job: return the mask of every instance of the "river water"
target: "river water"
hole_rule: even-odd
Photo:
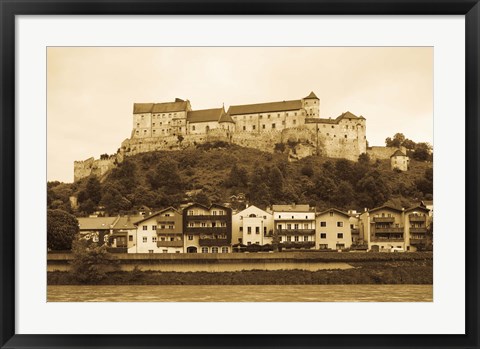
[[[106,286],[48,286],[47,302],[433,302],[433,285],[428,285],[169,285],[163,286],[152,285]]]

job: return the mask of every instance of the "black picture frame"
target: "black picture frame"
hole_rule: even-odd
[[[0,194],[1,200],[0,223],[0,246],[1,250],[0,269],[1,284],[0,293],[0,348],[71,348],[75,347],[94,348],[112,347],[133,348],[191,348],[231,347],[274,348],[305,348],[310,347],[335,348],[479,348],[478,318],[479,310],[478,296],[479,272],[478,252],[480,248],[478,241],[479,136],[479,79],[480,9],[479,0],[304,0],[251,1],[217,0],[122,0],[77,1],[55,0],[0,0],[1,44],[1,68],[0,72],[1,90]],[[15,183],[15,15],[141,15],[145,14],[246,15],[266,14],[271,15],[337,14],[346,15],[465,15],[466,59],[466,200],[465,204],[466,240],[466,335],[460,335],[28,335],[15,333]],[[455,321],[446,314],[445,321]]]

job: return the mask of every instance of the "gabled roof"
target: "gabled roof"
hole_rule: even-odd
[[[333,211],[341,215],[348,217],[350,217],[350,213],[349,215],[348,213],[335,208],[331,208],[326,210],[325,210],[316,214],[316,216],[324,215],[325,214],[329,213]]]
[[[272,210],[275,212],[311,212],[310,207],[308,204],[301,204],[295,205],[297,204],[293,205],[272,205]]]
[[[162,210],[154,213],[153,214],[146,217],[135,222],[134,224],[137,225],[141,223],[159,215],[167,211],[169,211],[173,210],[175,213],[180,214],[181,214],[178,210],[172,207],[168,207],[168,208]]]
[[[113,229],[118,230],[120,230],[127,229],[125,230],[134,229],[137,227],[135,225],[138,221],[143,219],[143,216],[128,216],[124,217],[119,217],[118,221],[114,225]]]
[[[190,111],[187,114],[187,120],[189,123],[193,123],[210,122],[215,121],[219,122],[221,118],[225,113],[224,109],[222,108],[215,108],[213,109],[206,109],[202,110]]]
[[[244,105],[238,105],[230,106],[228,110],[228,114],[234,116],[232,115],[250,114],[271,112],[284,111],[297,110],[302,109],[302,100],[292,100],[288,101],[274,102],[254,104]]]
[[[396,150],[391,156],[390,159],[391,157],[402,156],[406,156],[406,154],[405,154],[401,151],[400,150]]]
[[[318,98],[313,91],[308,95],[308,96],[303,99],[318,99]]]
[[[220,116],[219,123],[227,122],[234,123],[235,123],[235,122],[229,114],[224,113],[221,117]]]
[[[427,208],[423,206],[419,205],[415,206],[414,206],[407,209],[404,211],[407,212],[416,210],[420,210],[428,213],[429,212],[431,211]]]
[[[343,119],[366,119],[362,116],[357,116],[352,113],[349,111],[343,113],[335,119],[338,121],[339,121]]]
[[[187,108],[187,102],[182,100],[178,100],[174,102],[154,103],[134,103],[134,107],[133,114],[148,113],[161,113],[170,112],[185,111]]]
[[[338,124],[341,120],[346,119],[351,120],[353,119],[364,120],[366,119],[362,116],[357,116],[352,113],[348,111],[343,113],[336,118],[335,119],[329,118],[306,118],[305,121],[307,123],[331,124]]]
[[[402,212],[402,209],[401,209],[386,205],[382,205],[384,206],[379,207],[369,210],[369,212],[373,212],[378,211],[384,209],[400,212]]]
[[[114,225],[119,218],[120,217],[79,217],[81,218],[77,218],[79,225],[80,230],[107,230],[112,229]]]

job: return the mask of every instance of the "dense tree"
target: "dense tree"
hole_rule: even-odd
[[[70,250],[72,246],[72,242],[79,230],[78,221],[73,215],[61,210],[55,210],[47,209],[47,247],[51,250]]]
[[[332,202],[333,206],[334,206],[346,209],[351,203],[354,199],[354,190],[352,186],[349,182],[345,181],[341,181],[338,185],[334,193],[332,198]]]
[[[387,147],[400,147],[405,140],[406,139],[403,133],[396,133],[393,138],[393,139],[389,137],[387,138],[386,138],[385,142]]]
[[[415,160],[422,161],[431,161],[432,159],[431,149],[431,145],[427,143],[417,143],[412,156]]]
[[[100,182],[96,176],[90,176],[87,181],[85,189],[85,193],[88,198],[93,201],[94,204],[98,204],[100,202],[101,198],[101,186]]]
[[[72,269],[72,273],[80,283],[92,284],[96,284],[106,278],[108,272],[117,270],[118,267],[112,255],[108,254],[107,249],[105,245],[99,246],[97,244],[81,239],[74,241],[72,250],[73,254],[73,260],[71,265]]]

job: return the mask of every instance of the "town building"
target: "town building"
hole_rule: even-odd
[[[310,207],[308,204],[293,204],[291,205],[273,205],[271,210],[273,215],[274,225],[274,239],[277,237],[280,249],[315,249],[315,228],[316,224],[315,209]]]
[[[252,205],[232,216],[232,245],[239,244],[248,246],[256,244],[262,246],[272,244],[273,232],[273,216],[272,214]]]
[[[135,248],[130,248],[128,253],[182,253],[184,245],[182,230],[183,229],[182,222],[183,218],[181,213],[172,207],[170,207],[145,217],[136,223],[137,231]]]
[[[409,162],[409,158],[405,153],[400,150],[396,150],[390,157],[391,167],[392,170],[396,169],[402,171],[407,171],[408,169]]]
[[[421,206],[417,206],[405,210],[405,214],[406,222],[405,226],[406,234],[406,239],[407,251],[413,251],[422,250],[432,243],[431,238],[428,234],[428,228],[431,223],[431,216],[429,216],[430,210],[425,207]]]
[[[187,206],[183,210],[183,219],[184,251],[187,253],[227,253],[231,252],[232,233],[232,212],[231,208],[216,204],[213,204],[209,207],[196,203]]]
[[[361,233],[368,245],[368,249],[370,250],[386,252],[393,251],[406,251],[404,224],[404,210],[384,205],[386,206],[375,208],[365,212],[360,216],[361,220]]]
[[[329,249],[332,250],[342,250],[348,248],[352,245],[352,229],[350,224],[351,216],[346,212],[333,208],[315,214],[316,216],[316,249],[325,250]]]

